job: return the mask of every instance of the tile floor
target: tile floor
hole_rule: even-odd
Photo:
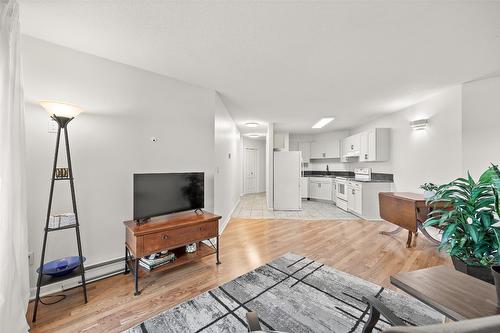
[[[265,193],[258,193],[256,194],[249,194],[242,196],[239,204],[233,213],[232,217],[237,218],[251,218],[260,219],[264,218],[279,219],[301,219],[314,220],[337,219],[357,219],[359,218],[336,207],[335,205],[322,202],[302,200],[302,211],[274,211],[267,209]]]

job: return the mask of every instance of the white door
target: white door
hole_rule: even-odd
[[[254,148],[245,148],[245,154],[244,159],[245,157],[244,172],[244,183],[245,193],[257,193],[257,168],[258,150]]]

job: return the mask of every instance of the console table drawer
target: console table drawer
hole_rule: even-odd
[[[197,225],[181,228],[159,232],[142,236],[143,252],[145,254],[156,252],[163,250],[206,239],[213,237],[217,237],[218,221],[212,221]]]

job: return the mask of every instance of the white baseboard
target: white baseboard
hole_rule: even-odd
[[[89,266],[89,268],[86,268],[85,274],[85,278],[87,283],[95,281],[115,274],[119,271],[123,272],[124,268],[124,263],[123,258],[117,258],[117,259],[108,261],[100,264]],[[81,277],[74,277],[74,278],[65,280],[60,282],[41,287],[40,294],[41,297],[44,296],[76,287],[81,286]],[[30,289],[30,300],[35,299],[36,293],[36,286]]]
[[[238,206],[240,202],[241,199],[239,197],[237,201],[229,213],[227,217],[222,219],[222,223],[221,225],[219,235],[220,233],[221,235],[225,228],[228,224],[235,210]]]

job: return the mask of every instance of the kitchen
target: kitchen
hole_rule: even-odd
[[[384,162],[390,160],[390,150],[391,130],[387,128],[375,128],[349,136],[347,132],[337,132],[325,133],[314,136],[308,135],[295,135],[287,133],[274,133],[274,163],[274,210],[300,210],[307,202],[312,201],[328,204],[365,219],[380,219],[378,207],[378,192],[391,191],[393,180],[393,174],[371,172],[373,170],[362,165],[366,162]],[[297,170],[300,170],[300,203],[297,204],[296,184]],[[284,161],[282,156],[295,156],[290,160]],[[301,168],[297,169],[297,159],[301,159]]]

